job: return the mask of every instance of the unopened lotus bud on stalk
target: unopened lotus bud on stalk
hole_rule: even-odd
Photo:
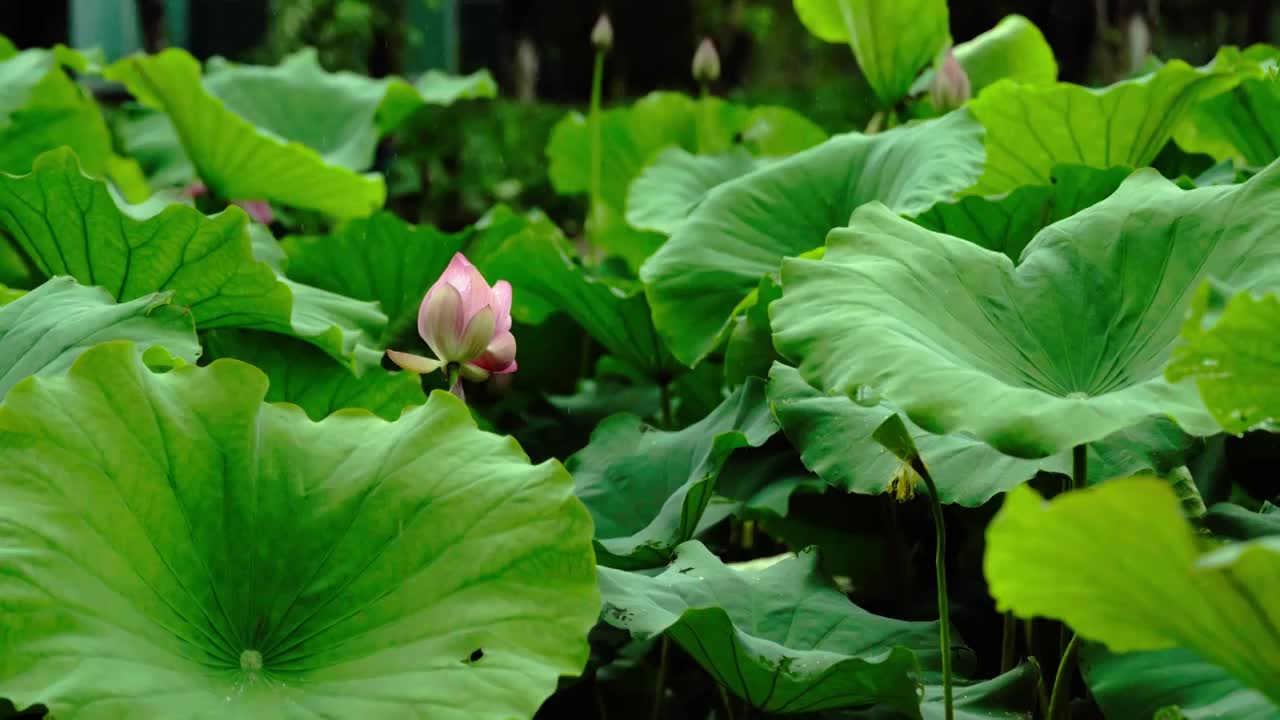
[[[970,80],[951,49],[948,49],[943,63],[937,70],[930,88],[930,96],[934,109],[939,112],[947,112],[961,106],[970,99],[972,93]]]
[[[512,287],[507,281],[499,281],[490,287],[478,270],[460,253],[456,253],[442,275],[428,291],[420,307],[418,318],[419,334],[435,355],[434,359],[392,350],[387,351],[388,357],[403,369],[422,375],[440,369],[446,374],[453,394],[464,398],[461,379],[482,383],[492,375],[516,372],[516,342],[511,330]]]
[[[591,41],[593,46],[600,52],[607,52],[612,48],[613,42],[613,29],[607,14],[601,14],[594,26],[591,33]]]
[[[692,73],[695,80],[701,85],[705,86],[715,82],[719,79],[721,70],[719,56],[713,43],[710,38],[704,38],[695,52],[692,62]]]

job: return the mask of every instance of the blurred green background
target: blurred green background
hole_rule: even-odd
[[[214,56],[268,65],[303,47],[314,46],[327,69],[412,77],[431,68],[464,73],[487,67],[499,82],[499,100],[470,101],[420,112],[380,153],[378,169],[388,173],[391,208],[404,218],[454,230],[467,226],[496,202],[546,211],[572,235],[583,214],[583,198],[557,195],[550,187],[541,148],[566,109],[587,104],[593,57],[589,33],[601,10],[612,17],[616,42],[605,69],[605,105],[620,103],[655,90],[698,90],[690,75],[690,57],[701,38],[712,37],[720,51],[723,72],[712,91],[746,105],[775,104],[794,108],[832,133],[863,128],[872,115],[871,96],[848,47],[820,42],[801,25],[788,0],[211,0],[5,0],[0,3],[0,31],[21,48],[65,43],[80,48],[100,47],[108,61],[135,51],[180,46],[202,59]],[[1008,13],[1024,14],[1040,28],[1057,55],[1061,79],[1086,84],[1105,84],[1143,70],[1146,55],[1206,63],[1221,44],[1245,45],[1280,40],[1280,4],[1272,0],[950,0],[953,40],[963,42],[990,28]]]
[[[464,71],[490,67],[507,96],[564,103],[584,102],[588,91],[591,56],[588,32],[602,9],[614,19],[616,47],[607,82],[613,97],[637,96],[654,89],[692,89],[688,62],[700,37],[711,36],[720,48],[724,69],[719,91],[752,100],[783,101],[830,125],[856,120],[856,71],[847,48],[822,43],[803,30],[786,0],[444,0],[8,0],[0,4],[0,31],[22,47],[62,42],[82,47],[99,45],[110,58],[138,49],[155,50],[170,44],[185,47],[198,57],[221,55],[237,60],[271,63],[302,46],[316,45],[326,66],[374,75],[411,74],[430,68]],[[951,0],[951,26],[957,43],[972,38],[1009,13],[1022,13],[1039,26],[1059,57],[1062,79],[1085,84],[1104,84],[1127,74],[1135,48],[1200,64],[1220,45],[1275,41],[1280,34],[1280,4],[1270,0]]]

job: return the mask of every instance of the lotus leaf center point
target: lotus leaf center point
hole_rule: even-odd
[[[246,671],[256,672],[261,670],[263,666],[263,659],[261,653],[256,650],[249,649],[242,652],[240,658],[240,664],[242,669]]]

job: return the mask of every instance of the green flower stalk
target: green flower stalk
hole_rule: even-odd
[[[587,229],[588,237],[593,238],[603,225],[602,172],[602,144],[600,111],[605,57],[613,46],[614,34],[612,26],[607,15],[602,14],[597,21],[591,33],[591,41],[596,50],[594,63],[588,124],[590,132],[590,191]]]

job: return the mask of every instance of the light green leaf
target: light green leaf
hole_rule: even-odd
[[[631,227],[626,223],[627,191],[632,182],[663,148],[675,146],[697,154],[717,154],[729,151],[740,133],[748,150],[766,155],[785,155],[811,147],[825,139],[825,133],[803,117],[784,108],[744,108],[714,97],[694,99],[679,93],[653,92],[629,106],[602,111],[600,118],[601,148],[601,184],[603,227],[592,229],[591,237],[606,250],[627,260],[635,268],[662,243],[662,236]],[[546,147],[551,185],[561,194],[584,194],[591,191],[591,131],[586,117],[574,111],[557,124]]]
[[[673,234],[713,188],[755,170],[763,163],[741,148],[719,155],[695,155],[679,147],[669,147],[659,153],[652,163],[631,183],[627,196],[626,219],[632,227],[668,235]]]
[[[929,229],[965,239],[987,249],[1001,252],[1016,262],[1029,242],[1043,228],[1093,205],[1111,195],[1131,172],[1129,168],[1120,167],[1102,170],[1081,166],[1063,165],[1053,168],[1049,185],[1023,186],[1002,197],[992,198],[971,195],[952,202],[939,203],[922,215],[914,218],[917,223]]]
[[[775,362],[769,376],[768,400],[785,434],[798,451],[805,466],[831,484],[848,492],[879,494],[890,492],[902,470],[902,461],[885,452],[872,435],[896,410],[869,392],[861,403],[841,394],[826,395],[806,384],[796,369]],[[1032,478],[1039,472],[1071,474],[1070,452],[1039,459],[1022,459],[1003,454],[981,441],[964,434],[934,435],[907,421],[906,426],[937,486],[940,502],[975,507]],[[1088,478],[1091,483],[1148,470],[1165,473],[1180,462],[1190,443],[1171,421],[1153,421],[1090,445],[1088,459]]]
[[[319,153],[296,141],[284,140],[271,133],[263,132],[231,110],[205,87],[198,62],[182,49],[171,48],[150,56],[135,55],[119,61],[105,69],[107,79],[122,82],[141,103],[167,113],[188,155],[204,182],[217,194],[229,200],[263,199],[295,207],[316,210],[340,218],[364,217],[381,206],[385,198],[385,186],[380,175],[362,175],[326,161]]]
[[[0,400],[19,381],[33,375],[49,375],[65,371],[82,352],[99,343],[111,340],[129,340],[137,343],[136,350],[140,354],[152,347],[159,347],[189,363],[194,363],[201,353],[190,314],[186,309],[170,304],[170,293],[152,293],[118,305],[103,288],[81,286],[70,277],[60,276],[0,307]]]
[[[1228,432],[1239,434],[1256,427],[1275,428],[1280,417],[1280,330],[1280,300],[1273,293],[1257,299],[1247,292],[1233,296],[1207,282],[1195,294],[1182,333],[1184,343],[1174,350],[1172,360],[1165,372],[1171,382],[1192,376],[1195,380],[1205,404],[1217,422]]]
[[[877,204],[858,210],[848,228],[832,231],[823,261],[787,260],[782,269],[783,297],[771,305],[775,345],[813,385],[855,396],[860,386],[870,386],[924,429],[938,434],[967,433],[1012,456],[1043,457],[1102,438],[1156,416],[1171,415],[1189,433],[1207,435],[1219,431],[1190,382],[1170,383],[1162,375],[1193,291],[1208,276],[1248,289],[1280,286],[1280,254],[1272,240],[1280,230],[1280,217],[1270,211],[1280,196],[1280,163],[1243,184],[1182,191],[1150,169],[1136,172],[1108,199],[1038,232],[1015,266],[1006,255],[919,227]]]
[[[1006,16],[994,27],[971,40],[954,46],[954,55],[969,78],[973,95],[977,96],[985,87],[1006,78],[1019,83],[1051,83],[1057,80],[1058,68],[1052,49],[1039,29],[1027,18],[1016,14]],[[934,69],[929,68],[917,79],[911,90],[912,94],[927,92],[935,75]]]
[[[1087,639],[1103,642],[1115,653],[1184,647],[1274,700],[1280,699],[1280,634],[1280,607],[1267,600],[1280,594],[1280,539],[1272,538],[1228,545],[1202,554],[1194,530],[1181,514],[1178,497],[1168,483],[1154,478],[1136,477],[1111,482],[1062,496],[1048,503],[1026,485],[1012,491],[987,530],[984,567],[990,590],[999,610],[1011,610],[1021,617],[1037,616],[1062,620]]]
[[[1265,71],[1244,80],[1230,91],[1210,97],[1196,104],[1177,128],[1174,137],[1179,146],[1189,152],[1205,153],[1219,160],[1232,159],[1243,165],[1263,166],[1280,157],[1280,76],[1277,72],[1280,49],[1265,45],[1255,45],[1242,52],[1233,47],[1221,48],[1215,60],[1215,65],[1238,66],[1260,65]]]
[[[884,107],[892,107],[907,94],[919,72],[950,44],[948,8],[945,0],[794,0],[794,7],[804,25],[815,35],[827,42],[849,44],[864,75]]]
[[[443,391],[393,424],[356,410],[314,424],[295,406],[262,404],[268,379],[250,365],[229,360],[153,374],[135,360],[131,344],[110,342],[84,353],[65,377],[28,379],[11,390],[0,410],[0,459],[7,476],[0,488],[0,546],[22,550],[0,553],[5,631],[0,637],[0,692],[21,706],[41,701],[58,717],[217,717],[221,718],[428,717],[450,720],[529,718],[565,674],[579,673],[588,657],[586,634],[600,611],[586,514],[571,493],[571,479],[555,461],[533,466],[513,440],[478,431],[463,404]]]
[[[1242,72],[1194,68],[1176,59],[1149,75],[1094,90],[1069,83],[1021,84],[1006,79],[987,88],[968,105],[986,130],[987,163],[980,182],[969,192],[984,195],[1001,194],[1025,185],[1048,185],[1052,168],[1061,164],[1075,164],[1104,169],[1118,166],[1143,167],[1151,163],[1191,107],[1203,98],[1228,90],[1243,78]]]
[[[1024,663],[1008,672],[993,678],[968,684],[960,680],[954,683],[954,720],[1031,720],[1035,717],[1032,710],[1036,704],[1036,685],[1041,680],[1035,665]],[[943,720],[947,717],[943,699],[943,687],[939,684],[926,684],[920,710],[923,720]],[[891,707],[879,706],[866,711],[857,711],[838,715],[845,720],[901,720],[902,715]]]
[[[281,244],[288,257],[288,275],[295,280],[359,300],[376,301],[389,319],[383,339],[394,338],[414,327],[419,307],[427,291],[436,281],[468,237],[468,233],[448,234],[426,225],[416,226],[406,223],[388,211],[380,211],[367,218],[348,222],[332,234],[325,236],[293,236],[285,238]]]
[[[486,70],[461,79],[435,71],[427,74],[416,88],[398,77],[375,79],[349,72],[328,72],[320,65],[315,48],[302,48],[274,66],[243,65],[216,58],[209,61],[204,82],[207,92],[238,116],[274,136],[306,145],[321,154],[325,162],[355,171],[365,171],[373,165],[375,147],[382,132],[391,129],[425,101],[443,106],[463,97],[494,97],[497,88]]]
[[[871,614],[850,602],[819,569],[817,553],[811,550],[758,569],[737,569],[725,566],[700,543],[692,541],[679,546],[669,568],[655,577],[605,568],[599,570],[604,603],[603,620],[642,639],[666,634],[683,648],[723,686],[763,712],[790,714],[884,703],[913,718],[919,718],[920,665],[938,665],[938,622],[904,622]]]
[[[1221,668],[1207,662],[1191,652],[1180,648],[1166,650],[1115,654],[1095,644],[1087,644],[1081,651],[1080,666],[1090,692],[1108,718],[1153,718],[1162,708],[1176,707],[1181,714],[1172,717],[1189,720],[1228,718],[1235,720],[1277,720],[1280,716],[1280,707],[1267,700],[1260,692],[1247,688]]]
[[[530,221],[476,258],[477,265],[490,280],[505,279],[513,285],[513,309],[516,302],[529,302],[566,313],[612,354],[628,363],[652,379],[667,381],[681,370],[655,332],[647,299],[635,283],[592,275],[577,261],[574,249],[555,224],[544,219]]]
[[[173,204],[154,214],[154,207],[119,205],[104,183],[84,176],[72,151],[63,149],[41,155],[30,175],[19,177],[0,174],[0,226],[18,242],[43,276],[70,275],[82,284],[103,286],[116,300],[125,301],[171,289],[174,304],[187,306],[200,330],[222,327],[256,328],[296,336],[317,346],[357,371],[380,362],[381,352],[373,349],[386,319],[375,306],[280,278],[269,266],[254,259],[244,213],[235,206],[209,217],[188,206]]]
[[[819,247],[831,228],[844,226],[857,206],[880,200],[894,211],[914,215],[952,197],[975,182],[982,168],[981,127],[963,110],[938,119],[869,136],[853,133],[836,137],[823,144],[716,187],[641,270],[656,325],[678,360],[693,366],[715,350],[729,330],[738,306],[766,273],[775,272],[783,259]]]
[[[763,381],[751,379],[704,419],[677,432],[660,431],[635,416],[621,413],[605,420],[593,431],[590,443],[565,463],[574,477],[577,496],[585,503],[595,522],[597,551],[601,564],[626,568],[659,567],[668,562],[677,545],[692,538],[714,490],[718,475],[732,452],[740,447],[758,447],[778,430],[765,401]]]
[[[167,114],[131,104],[118,121],[116,127],[125,151],[129,156],[139,163],[151,184],[159,188],[185,187],[197,179],[196,170],[183,150],[181,142]]]
[[[266,402],[287,402],[300,406],[311,419],[318,421],[343,408],[362,408],[393,422],[409,407],[423,404],[426,400],[420,376],[406,372],[389,372],[379,367],[370,369],[358,377],[313,346],[283,336],[253,331],[223,329],[204,334],[204,344],[210,359],[231,358],[252,364],[267,375],[269,384],[265,398]]]
[[[0,118],[0,172],[19,173],[29,172],[36,157],[42,153],[63,146],[69,146],[81,157],[87,171],[98,176],[105,174],[112,154],[111,137],[97,105],[90,94],[74,82],[63,70],[61,61],[75,51],[61,50],[26,50],[0,62]]]
[[[378,110],[377,119],[379,127],[385,132],[398,127],[415,111],[425,104],[438,106],[449,105],[462,100],[495,98],[499,94],[497,85],[487,68],[465,75],[453,75],[432,69],[425,73],[410,86],[397,80],[391,83],[388,94]]]

